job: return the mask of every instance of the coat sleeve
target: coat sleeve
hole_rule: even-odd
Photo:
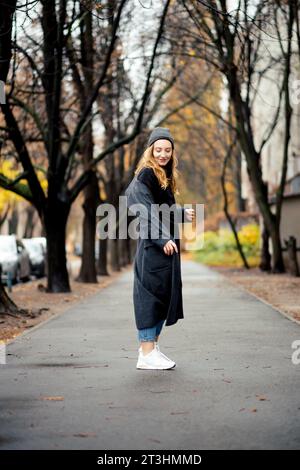
[[[129,212],[130,212],[130,207],[138,203],[139,207],[134,207],[132,214],[136,214],[136,210],[137,208],[139,213],[140,233],[141,238],[145,239],[149,239],[160,248],[163,248],[167,241],[171,240],[175,242],[174,238],[170,233],[169,228],[163,224],[159,217],[159,213],[150,188],[144,183],[135,178],[125,192],[128,199],[127,203]],[[158,235],[159,238],[151,238],[151,231]]]

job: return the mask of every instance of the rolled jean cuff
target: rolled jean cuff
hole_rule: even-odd
[[[155,339],[160,333],[163,326],[163,324],[165,320],[161,320],[154,326],[150,328],[138,329],[138,339],[141,343],[142,341],[146,342],[151,342],[155,341]]]

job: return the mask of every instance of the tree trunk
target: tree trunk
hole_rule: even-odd
[[[91,283],[97,283],[97,278],[95,254],[96,209],[100,201],[99,196],[98,181],[95,173],[93,172],[90,180],[84,191],[84,202],[83,207],[84,211],[83,232],[83,242],[81,268],[77,280],[82,282]],[[81,96],[78,81],[74,78],[79,91],[81,110],[83,114],[86,106],[86,101],[91,89],[93,89],[94,62],[93,53],[94,49],[93,28],[92,14],[85,7],[81,5],[80,10],[83,15],[83,19],[80,23],[80,37],[81,63],[83,71],[83,77],[82,88],[84,92]],[[92,124],[89,122],[84,133],[81,146],[84,164],[87,165],[93,160],[93,141]]]
[[[249,117],[241,98],[239,85],[235,75],[235,71],[231,71],[228,77],[228,81],[230,85],[230,94],[234,107],[240,144],[245,156],[247,164],[247,170],[256,200],[265,224],[270,234],[273,248],[272,261],[272,272],[277,273],[284,272],[284,266],[282,254],[279,229],[279,225],[276,221],[276,218],[270,208],[264,182],[262,178],[261,161],[261,155],[256,152],[252,136],[247,134],[246,130]]]
[[[107,238],[105,239],[100,239],[98,240],[99,252],[99,256],[97,266],[97,271],[99,275],[101,275],[108,276],[109,274],[107,268],[107,254],[108,244],[108,240]]]
[[[118,247],[119,253],[119,264],[121,268],[127,265],[126,254],[127,249],[126,240],[122,239],[119,239]]]
[[[63,292],[71,292],[69,281],[69,277],[67,269],[66,246],[66,227],[70,206],[61,203],[56,205],[53,207],[49,208],[45,217],[45,228],[47,236],[47,253],[48,275],[48,279],[47,292],[52,292],[56,293]]]
[[[300,272],[299,267],[297,255],[297,242],[296,237],[292,236],[290,236],[288,240],[284,240],[286,245],[287,253],[289,260],[289,267],[290,273],[294,276],[298,277],[300,276]]]
[[[130,264],[131,262],[131,246],[130,239],[129,237],[125,240],[125,244],[126,248],[125,250],[126,260],[126,265]]]
[[[259,268],[263,271],[271,271],[271,256],[269,250],[269,233],[267,229],[264,224],[262,235],[261,259],[259,266]]]
[[[111,269],[114,271],[120,271],[119,254],[119,246],[118,239],[111,239],[110,242],[109,247],[110,245],[111,263]]]
[[[14,207],[13,212],[12,210],[11,216],[9,220],[9,234],[17,234],[18,222],[19,217],[18,216],[18,212],[16,207]]]
[[[262,243],[261,255],[261,259],[259,267],[262,271],[271,271],[271,257],[269,247],[269,242],[270,234],[268,229],[264,221],[263,222]],[[263,192],[265,197],[268,201],[268,183],[264,181]]]
[[[6,315],[4,314],[13,315],[24,313],[26,312],[18,308],[17,306],[10,298],[7,294],[5,289],[2,283],[1,277],[2,273],[2,268],[0,264],[0,315]]]
[[[26,209],[26,215],[27,215],[26,219],[26,223],[23,236],[25,238],[32,238],[33,230],[34,226],[33,221],[35,210],[33,206],[28,206]]]
[[[0,230],[2,226],[6,220],[7,217],[10,209],[10,208],[9,204],[1,215],[0,218]]]
[[[223,163],[221,178],[221,184],[224,200],[224,204],[223,209],[227,220],[230,226],[234,236],[238,252],[242,260],[243,264],[246,269],[250,268],[243,250],[243,248],[240,242],[236,228],[235,223],[229,212],[228,205],[228,197],[226,187],[226,172],[229,161],[232,153],[235,149],[236,143],[234,139],[232,139],[231,143],[227,150]]]
[[[282,250],[282,246],[280,236],[280,232],[279,227],[277,223],[274,223],[274,227],[271,231],[270,234],[272,242],[273,254],[273,261],[272,272],[275,273],[281,273],[285,272],[285,268],[283,259]]]
[[[5,2],[1,2],[1,10],[0,33],[1,38],[0,45],[0,81],[6,82],[12,55],[11,47],[12,27],[13,17],[16,7],[16,0],[6,0]]]
[[[272,265],[271,269],[273,273],[281,273],[285,272],[285,270],[282,253],[282,249],[280,237],[280,228],[275,216],[271,211],[269,206],[268,201],[261,197],[261,193],[254,190],[256,201],[260,208],[261,213],[266,227],[270,235],[272,243]],[[255,183],[253,186],[255,187]]]
[[[241,148],[246,158],[248,175],[251,183],[254,195],[265,225],[271,237],[273,250],[272,257],[272,272],[276,273],[285,272],[284,264],[282,254],[279,225],[278,220],[271,210],[268,199],[268,194],[266,190],[265,183],[262,178],[261,161],[261,156],[255,149],[251,133],[247,133],[246,129],[251,128],[246,108],[241,98],[239,83],[236,78],[234,66],[227,76],[229,85],[230,95],[234,108],[236,121],[237,131]]]
[[[242,158],[239,144],[236,144],[236,148],[234,150],[234,159],[236,167],[235,175],[236,179],[235,183],[236,191],[236,203],[237,211],[240,212],[245,210],[245,207],[244,200],[242,197],[242,183],[241,164]]]
[[[91,283],[97,283],[97,278],[95,254],[95,243],[96,221],[96,211],[99,200],[98,180],[94,172],[91,181],[84,191],[85,200],[83,206],[84,211],[83,232],[83,240],[82,259],[80,272],[77,280],[82,282]]]

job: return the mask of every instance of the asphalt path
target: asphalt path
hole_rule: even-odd
[[[26,332],[7,345],[6,364],[0,365],[0,449],[95,449],[102,450],[127,449],[300,449],[300,366],[292,362],[292,343],[300,338],[300,326],[241,288],[234,285],[223,276],[195,262],[182,261],[184,318],[174,325],[163,328],[160,339],[160,349],[178,364],[171,370],[136,370],[138,343],[134,319],[132,294],[133,278],[132,269],[127,269],[110,285],[61,314]]]

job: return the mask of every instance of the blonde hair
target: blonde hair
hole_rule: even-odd
[[[138,164],[134,173],[136,175],[144,168],[152,168],[157,178],[162,189],[166,189],[169,185],[174,195],[180,194],[177,186],[178,172],[177,168],[178,164],[178,161],[175,150],[173,147],[171,159],[172,163],[172,170],[170,178],[168,178],[164,169],[157,163],[156,158],[153,156],[154,142],[151,146],[147,147],[142,156]]]

